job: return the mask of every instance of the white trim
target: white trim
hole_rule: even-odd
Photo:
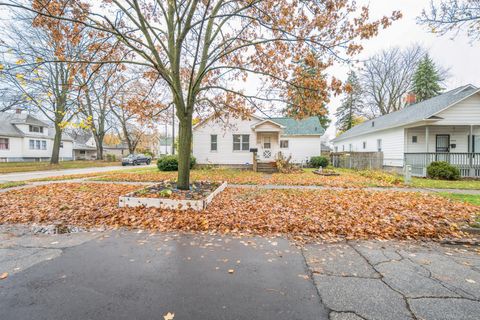
[[[264,120],[259,122],[251,126],[252,129],[255,129],[256,127],[265,123],[268,122],[272,123],[278,126],[283,129],[287,128],[286,127],[270,119],[266,119]]]

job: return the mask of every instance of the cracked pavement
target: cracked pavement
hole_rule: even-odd
[[[301,248],[286,239],[254,237],[245,238],[199,234],[163,234],[144,231],[111,231],[85,232],[57,235],[33,235],[28,226],[0,226],[0,274],[8,271],[8,277],[0,282],[0,319],[162,319],[167,312],[175,313],[175,319],[320,319],[343,320],[374,319],[480,319],[480,250],[478,246],[449,246],[426,242],[372,241],[356,241],[308,244]]]

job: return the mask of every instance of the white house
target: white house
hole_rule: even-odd
[[[253,154],[250,149],[257,149],[259,162],[273,163],[279,151],[286,156],[292,156],[292,162],[299,163],[305,163],[313,156],[318,156],[321,152],[321,137],[325,132],[317,117],[313,117],[301,120],[296,120],[292,118],[261,118],[254,115],[247,119],[223,119],[211,117],[197,124],[193,130],[193,154],[196,158],[198,164],[209,164],[231,166],[250,166],[253,162]]]
[[[51,157],[53,147],[55,130],[49,126],[49,124],[29,114],[18,111],[14,113],[0,112],[0,162],[27,161],[49,161]],[[64,161],[73,159],[73,141],[68,135],[64,134],[61,142],[60,155],[60,160]]]
[[[97,152],[96,143],[93,134],[89,131],[79,132],[73,132],[70,134],[74,137],[73,154],[74,160],[96,160],[97,156]],[[115,156],[118,160],[128,155],[129,151],[128,146],[124,143],[114,145],[106,144],[103,145],[103,153],[104,157],[110,155]]]
[[[383,152],[384,158],[384,166],[401,168],[405,165],[410,165],[415,176],[426,176],[426,167],[433,161],[447,161],[459,168],[463,176],[480,177],[480,90],[472,85],[466,85],[447,92],[431,99],[408,106],[402,110],[373,119],[356,126],[332,140],[335,152]]]

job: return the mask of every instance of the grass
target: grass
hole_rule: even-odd
[[[447,189],[480,189],[480,180],[459,180],[455,181],[443,180],[437,180],[425,178],[413,178],[411,186],[413,187],[424,188]]]
[[[26,185],[26,183],[22,181],[17,181],[19,182],[12,182],[0,183],[0,189],[4,189],[16,187]]]
[[[444,192],[443,192],[439,194],[450,199],[451,199],[468,203],[478,206],[480,206],[480,195],[460,194],[456,194]]]
[[[119,162],[93,161],[65,161],[60,163],[57,165],[52,165],[48,162],[8,162],[0,163],[0,174],[23,172],[41,171],[48,170],[71,169],[85,168],[94,167],[101,167],[119,165]]]

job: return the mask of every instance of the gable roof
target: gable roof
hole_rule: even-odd
[[[466,85],[449,91],[430,99],[408,106],[401,110],[366,121],[354,127],[335,138],[331,141],[337,141],[360,135],[366,134],[399,126],[406,125],[420,121],[431,120],[437,120],[442,119],[436,115],[436,114],[479,92],[480,90],[472,85]]]
[[[268,118],[266,119],[265,119],[253,125],[252,124],[252,128],[255,128],[263,124],[268,122],[273,124],[281,128],[285,128],[285,126],[269,118]]]
[[[38,119],[33,116],[29,114],[18,114],[14,113],[0,112],[0,136],[7,137],[34,137],[54,139],[55,129],[42,120]],[[16,127],[16,124],[28,124],[46,127],[48,128],[48,134],[46,137],[26,134]],[[62,141],[74,141],[65,131],[62,135]]]
[[[318,117],[311,117],[303,119],[297,119],[286,117],[281,117],[277,118],[268,118],[271,120],[285,127],[284,131],[284,135],[324,135],[325,129],[321,125]]]
[[[0,112],[0,136],[17,137],[22,137],[25,135],[17,128],[12,123],[12,119],[14,115],[10,113]]]
[[[25,113],[19,113],[21,114],[14,113],[16,114],[12,114],[11,121],[12,124],[23,124],[41,126],[45,127],[49,127],[49,124],[29,114]]]

